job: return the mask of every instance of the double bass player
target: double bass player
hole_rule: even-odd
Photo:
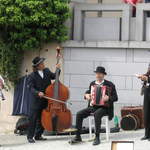
[[[41,123],[41,117],[43,109],[45,109],[47,106],[47,100],[46,100],[42,97],[46,94],[44,93],[47,87],[47,86],[51,84],[51,80],[54,80],[55,78],[55,73],[51,72],[48,68],[46,68],[44,64],[45,58],[37,57],[35,57],[32,62],[33,64],[33,69],[34,71],[30,74],[28,83],[28,87],[29,87],[31,91],[34,96],[34,98],[32,101],[30,108],[29,122],[29,126],[27,135],[27,139],[29,143],[35,143],[35,140],[40,140],[42,141],[47,139],[45,138],[43,138],[42,135],[44,129]],[[60,64],[57,64],[56,67],[60,69]]]

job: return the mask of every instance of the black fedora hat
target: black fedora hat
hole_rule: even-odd
[[[45,58],[35,57],[32,61],[32,66],[35,67],[39,65],[41,63],[45,61]]]
[[[94,72],[97,73],[102,73],[106,75],[107,75],[107,74],[104,67],[100,66],[98,66]]]

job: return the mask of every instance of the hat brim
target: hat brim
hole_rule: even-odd
[[[107,75],[107,73],[106,72],[94,71],[94,73],[101,73]]]
[[[35,67],[44,62],[46,58],[41,58],[37,63],[32,65],[34,67]]]

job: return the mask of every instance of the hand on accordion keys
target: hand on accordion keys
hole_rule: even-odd
[[[108,95],[104,95],[101,100],[103,100],[100,102],[103,102],[99,105],[105,105],[109,100],[109,96]],[[91,106],[95,105],[94,102],[95,104],[94,99],[93,101],[91,97],[90,101],[91,99],[91,105],[90,103]]]
[[[106,94],[103,98],[104,102],[107,102],[109,100],[109,96],[107,95]]]
[[[91,94],[85,94],[84,96],[86,100],[91,100]]]

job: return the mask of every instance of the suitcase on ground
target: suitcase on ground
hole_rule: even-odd
[[[137,117],[139,121],[138,125],[139,123],[138,128],[140,129],[144,128],[144,117],[143,106],[126,106],[121,109],[121,114],[122,118],[131,114],[131,115],[136,116],[136,119]]]

